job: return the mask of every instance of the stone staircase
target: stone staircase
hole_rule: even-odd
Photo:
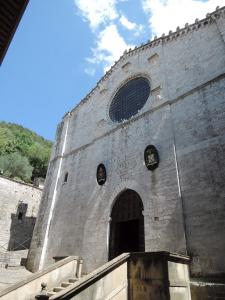
[[[28,300],[35,299],[35,295],[42,299],[59,300],[67,299],[118,300],[125,300],[130,299],[132,293],[132,299],[138,300],[149,299],[149,296],[155,296],[150,299],[168,299],[165,295],[170,295],[172,299],[181,299],[181,288],[184,299],[201,300],[225,300],[225,282],[213,282],[209,280],[205,281],[198,279],[189,280],[188,263],[188,257],[167,252],[140,253],[124,253],[103,265],[89,274],[81,276],[83,259],[75,256],[62,259],[43,270],[28,276],[24,274],[23,280],[8,287],[0,292],[0,300],[7,300],[17,299],[22,300]],[[13,271],[16,275],[17,267],[8,267],[4,272],[3,277],[7,277],[6,272]],[[190,296],[190,286],[191,288],[191,299]],[[47,284],[48,290],[45,289]]]
[[[45,292],[45,296],[47,294],[45,286],[47,285],[49,289],[49,298],[57,295],[57,292],[62,291],[63,288],[69,288],[71,284],[75,284],[77,280],[81,277],[82,266],[83,260],[76,256],[71,256],[59,260],[55,263],[47,267],[43,270],[39,271],[35,273],[31,273],[21,266],[9,266],[6,268],[2,268],[3,272],[0,271],[0,277],[7,279],[8,275],[12,280],[12,276],[14,277],[16,282],[12,281],[9,285],[5,285],[1,291],[0,289],[0,300],[11,300],[15,299],[22,300],[28,300],[35,299],[35,296],[40,293]]]
[[[142,253],[124,253],[91,272],[83,278],[75,277],[69,278],[65,280],[59,285],[48,292],[49,300],[63,300],[67,299],[88,300],[126,300],[131,299],[136,300],[153,299],[157,300],[164,299],[183,299],[190,300],[190,294],[188,266],[189,258],[184,256],[167,252]]]
[[[47,293],[49,296],[51,300],[51,297],[55,295],[59,292],[63,291],[63,290],[77,282],[78,280],[84,277],[84,275],[79,278],[78,277],[68,278],[68,280],[66,281],[64,281],[60,284],[61,285],[53,288],[49,291]]]

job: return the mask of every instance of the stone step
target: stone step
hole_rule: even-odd
[[[63,282],[62,281],[61,286],[65,288],[73,284],[70,282]]]
[[[70,278],[68,279],[69,283],[74,283],[78,281],[80,279],[76,278]]]
[[[57,292],[56,293],[61,291],[65,289],[65,287],[61,287],[63,286],[59,287],[55,287],[53,288],[53,292]]]
[[[57,292],[50,291],[48,292],[47,293],[49,297],[50,297],[57,294],[55,293]]]
[[[69,278],[68,281],[63,282],[62,281],[61,286],[55,287],[51,290],[53,291],[48,291],[47,293],[49,296],[50,297],[65,289],[66,288],[79,280],[80,279],[75,277],[73,278]]]

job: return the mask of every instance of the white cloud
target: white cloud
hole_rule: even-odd
[[[129,30],[133,30],[136,29],[137,25],[136,23],[132,22],[131,22],[123,15],[122,15],[119,20],[122,25]]]
[[[107,22],[107,21],[111,21],[117,18],[118,14],[115,7],[117,0],[74,0],[76,6],[78,7],[81,14],[90,24],[91,29],[94,30],[101,24],[103,24]]]
[[[135,23],[130,21],[123,15],[122,14],[119,20],[122,26],[123,26],[127,29],[131,31],[134,31],[134,35],[137,36],[143,31],[143,25],[139,25]]]
[[[159,36],[164,33],[168,33],[169,30],[175,30],[177,26],[183,27],[187,23],[193,23],[196,18],[203,19],[207,13],[214,11],[216,7],[222,4],[220,0],[208,0],[207,2],[203,2],[198,0],[142,0],[142,5],[144,10],[149,16],[149,22],[153,37],[155,35]]]
[[[100,32],[96,43],[96,47],[92,49],[93,57],[89,58],[87,58],[87,61],[92,64],[96,64],[103,63],[104,68],[104,72],[105,71],[113,64],[115,60],[118,60],[125,50],[134,46],[132,45],[127,44],[123,38],[119,33],[115,24],[114,24],[107,26],[105,29]]]
[[[88,22],[91,30],[95,39],[95,46],[91,48],[92,53],[91,57],[86,58],[86,62],[87,64],[84,70],[88,75],[93,76],[95,75],[96,68],[100,65],[105,71],[113,64],[115,60],[118,60],[125,50],[133,47],[133,45],[129,45],[121,35],[118,30],[119,26],[124,26],[127,30],[132,31],[133,37],[138,36],[143,30],[143,26],[130,21],[122,12],[118,12],[117,8],[117,4],[121,2],[126,2],[129,0],[74,0],[74,2],[79,11],[79,13],[82,17],[84,21]]]
[[[84,69],[84,72],[90,76],[94,76],[95,74],[95,69],[91,67],[88,67]]]

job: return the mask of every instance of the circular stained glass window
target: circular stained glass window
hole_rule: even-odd
[[[138,112],[145,104],[149,96],[150,92],[150,84],[148,79],[143,77],[138,77],[129,81],[120,88],[114,97],[111,103],[109,110],[109,115],[112,121],[121,122],[128,119],[138,113]]]

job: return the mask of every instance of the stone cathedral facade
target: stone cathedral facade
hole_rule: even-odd
[[[182,28],[126,52],[104,76],[93,90],[71,111],[65,115],[57,130],[56,139],[48,170],[43,197],[28,259],[28,266],[33,272],[53,262],[54,258],[72,255],[83,256],[86,271],[90,271],[123,252],[142,251],[169,251],[189,255],[191,259],[191,275],[195,277],[224,276],[225,272],[225,131],[225,8],[221,8],[210,14],[204,19]]]

